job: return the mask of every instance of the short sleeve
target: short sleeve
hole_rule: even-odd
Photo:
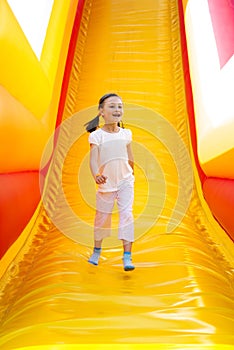
[[[94,132],[90,133],[88,140],[90,144],[94,144],[99,145],[99,139],[97,134],[94,130]]]
[[[132,142],[132,131],[129,129],[125,129],[124,128],[127,141],[127,145],[128,144]]]

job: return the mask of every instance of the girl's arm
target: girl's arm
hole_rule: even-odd
[[[98,146],[94,144],[90,144],[90,169],[96,183],[98,184],[102,184],[106,182],[107,177],[99,173],[98,160]]]
[[[131,167],[133,171],[133,175],[134,173],[134,159],[132,149],[131,144],[130,142],[127,146],[128,158],[128,162]]]

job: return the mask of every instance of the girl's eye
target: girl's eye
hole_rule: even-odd
[[[116,108],[115,105],[111,105],[108,107],[112,108]],[[119,109],[121,109],[124,108],[120,105],[116,107]]]

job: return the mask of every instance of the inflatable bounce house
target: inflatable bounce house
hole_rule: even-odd
[[[234,349],[234,286],[233,282],[234,194],[234,0],[39,0],[0,0],[0,231],[1,235],[0,290],[0,349],[7,349],[197,349]],[[93,222],[95,211],[95,184],[90,173],[88,134],[84,125],[96,115],[99,98],[110,91],[120,95],[124,103],[124,125],[132,130],[135,167],[135,194],[134,205],[135,239],[133,250],[134,271],[125,272],[122,265],[122,247],[116,236],[119,216],[113,211],[112,236],[106,240],[99,265],[95,266],[87,262],[93,248]]]

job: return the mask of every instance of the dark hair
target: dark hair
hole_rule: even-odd
[[[83,125],[86,126],[86,130],[91,133],[92,132],[96,130],[99,126],[99,120],[100,114],[98,114],[95,118]],[[119,97],[120,99],[120,96],[115,93],[108,93],[104,95],[99,99],[99,102],[98,109],[102,108],[105,100],[111,97]],[[121,123],[122,124],[121,127],[124,128],[123,123]],[[118,125],[119,127],[120,125],[120,123],[119,122]]]
[[[102,108],[103,106],[104,101],[108,98],[113,97],[117,97],[121,98],[115,93],[108,93],[104,95],[100,98],[99,103],[99,108]]]

